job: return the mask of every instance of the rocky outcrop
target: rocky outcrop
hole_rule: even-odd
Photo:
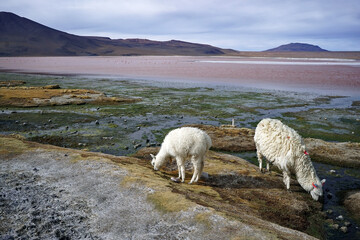
[[[254,141],[254,135],[255,131],[253,129],[243,128],[238,128],[226,125],[218,127],[209,125],[191,124],[193,125],[185,125],[199,128],[207,132],[210,137],[211,137],[212,141],[212,149],[226,151],[234,152],[251,151],[255,151],[256,149]]]
[[[326,163],[328,164],[345,167],[360,168],[360,143],[342,142],[338,143],[334,142],[327,142],[319,139],[305,138],[305,143],[309,153],[313,161]]]
[[[242,238],[251,239],[314,239],[303,232],[316,228],[311,234],[321,233],[320,225],[313,222],[322,220],[317,216],[321,209],[321,203],[312,200],[308,193],[304,192],[299,185],[294,184],[292,194],[283,188],[282,178],[275,173],[265,175],[257,171],[257,167],[237,157],[210,151],[206,157],[204,170],[207,174],[196,184],[184,184],[171,182],[169,178],[175,174],[176,166],[169,164],[159,171],[154,171],[151,166],[149,153],[156,153],[158,148],[142,148],[134,157],[122,157],[62,148],[25,141],[10,137],[0,137],[0,170],[1,200],[0,211],[3,219],[0,223],[1,235],[7,238],[29,238],[29,234],[41,238],[72,238],[107,239],[118,238],[151,239],[155,238],[226,239]],[[190,165],[187,166],[186,183],[191,178]]]
[[[98,91],[83,89],[60,89],[60,85],[48,85],[50,86],[36,87],[0,87],[0,106],[25,107],[51,106],[66,105],[74,104],[77,105],[89,103],[104,104],[108,104],[129,103],[139,101],[140,99],[123,98],[113,97],[108,97],[103,93]]]

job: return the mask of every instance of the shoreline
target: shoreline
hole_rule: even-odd
[[[355,60],[351,61],[339,59],[338,60],[308,59],[262,58],[259,62],[259,58],[240,57],[230,57],[223,56],[217,57],[174,56],[108,57],[98,56],[96,57],[0,57],[0,72],[7,72],[29,74],[61,75],[72,76],[76,75],[101,76],[109,76],[129,79],[180,82],[208,83],[218,85],[252,87],[266,89],[308,92],[322,92],[326,94],[360,96],[360,61]],[[327,64],[330,60],[331,64]],[[338,63],[342,65],[334,65]]]

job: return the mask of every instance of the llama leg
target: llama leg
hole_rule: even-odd
[[[181,177],[181,167],[182,166],[178,165],[178,176],[177,180],[179,180]]]
[[[267,164],[266,168],[269,173],[270,173],[270,165],[269,161],[265,161],[267,162]]]
[[[259,150],[258,152],[257,150],[257,154],[259,165],[259,169],[261,173],[262,171],[262,155]]]
[[[201,176],[203,171],[204,165],[204,158],[206,157],[203,157],[201,161],[198,173],[198,176],[196,180],[195,181],[195,182],[199,181],[197,180],[200,179]]]
[[[185,166],[183,163],[180,167],[181,178],[181,182],[184,182],[185,180]]]
[[[287,190],[290,190],[290,173],[286,171],[283,171],[283,181],[286,186]]]
[[[194,169],[193,175],[191,181],[188,183],[190,184],[198,181],[201,175],[203,169],[204,163],[204,162],[203,158],[199,158],[193,157],[191,159]]]
[[[185,163],[184,159],[183,159],[180,157],[176,157],[176,161],[178,166],[179,174],[179,180],[181,177],[181,182],[184,182],[185,178]]]
[[[173,177],[171,177],[171,180],[175,182],[179,182],[181,178],[183,183],[185,176],[185,168],[183,164],[183,162],[181,158],[176,158],[176,160],[178,168],[178,176],[177,178]]]
[[[197,158],[194,156],[192,156],[191,159],[191,161],[193,165],[193,175],[191,181],[188,183],[191,184],[196,180],[194,179],[197,179],[199,169],[198,162],[198,158]]]

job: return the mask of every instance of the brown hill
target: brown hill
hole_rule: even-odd
[[[209,45],[186,42],[174,40],[168,41],[153,41],[145,39],[119,39],[113,40],[109,38],[80,36],[75,35],[53,29],[28,19],[8,12],[0,12],[0,56],[80,56],[103,55],[218,55],[232,53],[237,51],[227,49],[223,49]]]

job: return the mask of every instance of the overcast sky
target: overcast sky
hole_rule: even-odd
[[[248,51],[260,51],[293,42],[310,43],[329,50],[337,51],[342,50],[351,51],[355,50],[360,51],[360,0],[0,0],[0,11],[8,11],[56,29],[78,35],[106,36],[114,39],[123,38],[144,38],[163,41],[172,39],[209,44],[220,47]]]

